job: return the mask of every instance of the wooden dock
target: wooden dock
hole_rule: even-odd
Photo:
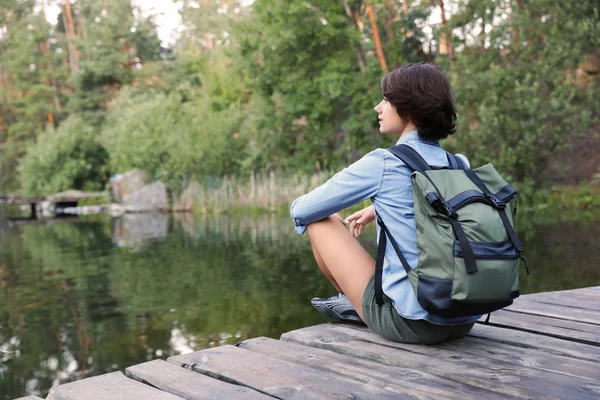
[[[156,360],[126,368],[125,374],[116,372],[58,386],[52,389],[46,399],[55,400],[90,399],[98,400],[137,399],[157,400],[168,399],[395,399],[413,398],[424,399],[600,399],[600,286],[588,288],[526,295],[518,298],[510,308],[493,313],[489,325],[477,323],[467,338],[433,346],[399,344],[388,341],[359,326],[343,324],[325,324],[304,328],[283,334],[279,340],[262,337],[244,341],[235,346],[223,346],[172,357],[166,361]]]
[[[76,207],[79,201],[86,199],[100,198],[104,197],[104,194],[100,192],[96,193],[89,193],[72,190],[55,194],[55,195],[47,197],[32,197],[28,198],[16,196],[0,196],[0,206],[22,206],[29,205],[30,209],[30,215],[32,219],[37,218],[40,207],[43,202],[47,202],[51,203],[56,207],[60,209],[62,207]]]

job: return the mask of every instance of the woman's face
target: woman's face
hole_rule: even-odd
[[[392,104],[384,98],[380,103],[375,106],[374,110],[377,112],[379,121],[379,129],[380,133],[385,134],[394,134],[398,135],[402,134],[407,124],[398,114]]]

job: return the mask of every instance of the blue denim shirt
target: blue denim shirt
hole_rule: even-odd
[[[370,199],[377,214],[383,219],[410,266],[414,269],[417,265],[417,247],[413,197],[411,182],[412,171],[400,160],[386,149],[376,149],[348,167],[337,173],[325,183],[294,201],[290,211],[298,233],[304,234],[307,225],[325,218],[354,204]],[[423,319],[438,325],[466,324],[478,320],[481,316],[451,318],[444,318],[427,312],[418,302],[415,294],[404,269],[392,246],[387,245],[383,267],[383,292],[389,297],[398,313],[406,319]],[[448,166],[446,153],[440,146],[438,141],[425,140],[420,138],[417,131],[411,131],[402,135],[397,144],[406,144],[414,148],[432,166]],[[377,239],[381,233],[379,225],[377,227]],[[464,161],[468,163],[465,157],[461,156]]]

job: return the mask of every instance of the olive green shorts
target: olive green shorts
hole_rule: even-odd
[[[423,344],[437,344],[448,340],[461,338],[467,335],[475,323],[464,324],[460,325],[439,325],[433,324],[425,320],[413,320],[407,319],[399,315],[393,306],[391,300],[384,294],[384,305],[377,305],[375,300],[374,275],[367,285],[363,295],[362,304],[364,319],[367,326],[372,330],[386,339],[397,342]]]

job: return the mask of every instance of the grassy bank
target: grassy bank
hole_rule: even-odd
[[[334,172],[325,171],[311,176],[303,174],[286,174],[273,172],[266,174],[251,174],[249,178],[226,177],[220,180],[206,181],[194,194],[194,213],[201,215],[215,215],[222,214],[233,215],[246,214],[259,215],[267,213],[287,214],[291,204],[295,199],[320,185],[332,176]],[[537,188],[525,183],[516,183],[515,186],[519,192],[519,212],[534,212],[538,214],[551,214],[560,212],[565,214],[578,213],[585,210],[593,210],[600,209],[600,185],[595,183],[572,186],[561,185]],[[369,205],[371,201],[367,200],[343,211],[349,213]]]

